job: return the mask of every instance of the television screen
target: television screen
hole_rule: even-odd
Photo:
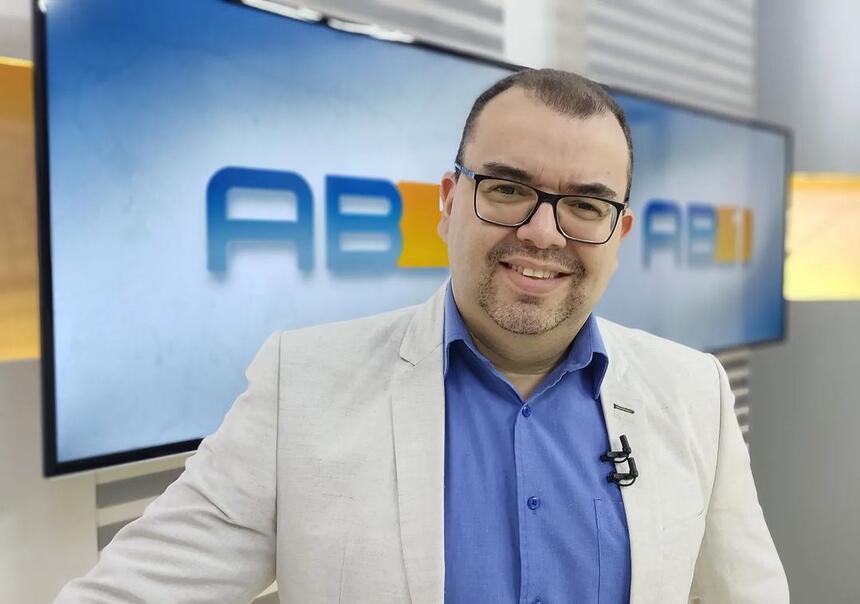
[[[68,0],[44,3],[37,19],[37,58],[40,131],[40,242],[42,269],[46,474],[59,474],[188,450],[216,429],[233,400],[245,388],[244,369],[270,332],[386,311],[426,299],[448,278],[446,246],[437,238],[439,176],[452,165],[466,115],[477,94],[518,67],[422,44],[388,41],[318,23],[289,18],[224,0],[147,1]],[[630,117],[636,156],[631,202],[637,225],[622,249],[619,269],[598,310],[604,317],[712,351],[783,338],[782,276],[787,135],[778,129],[718,116],[620,91],[613,92]]]

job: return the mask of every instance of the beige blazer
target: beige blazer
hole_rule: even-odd
[[[150,603],[247,602],[277,578],[281,603],[442,603],[444,583],[444,388],[442,374],[444,288],[425,304],[374,317],[270,335],[247,370],[248,389],[238,397],[217,433],[205,439],[180,478],[135,521],[120,531],[89,575],[72,582],[58,596],[59,603],[145,602]],[[612,448],[620,448],[619,435],[628,435],[641,476],[634,485],[621,490],[629,527],[632,564],[631,602],[636,604],[707,603],[788,603],[787,582],[758,501],[726,374],[715,358],[649,334],[600,319],[599,326],[611,359],[600,397]]]

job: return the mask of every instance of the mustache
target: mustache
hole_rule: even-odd
[[[497,245],[490,250],[487,255],[487,262],[489,267],[494,266],[505,258],[515,256],[526,258],[538,262],[552,264],[563,268],[565,272],[581,276],[587,272],[584,264],[578,258],[572,258],[559,249],[542,249],[532,246],[506,242]]]

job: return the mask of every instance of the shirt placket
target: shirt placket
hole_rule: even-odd
[[[534,441],[536,433],[533,427],[535,420],[533,406],[523,403],[516,418],[514,428],[514,450],[516,467],[517,487],[516,491],[518,516],[520,572],[520,604],[541,604],[539,589],[542,582],[539,575],[540,569],[537,559],[540,553],[539,532],[537,525],[543,502],[541,498],[541,486],[535,479],[536,465]]]

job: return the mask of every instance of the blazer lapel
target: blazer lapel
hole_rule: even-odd
[[[444,298],[444,286],[433,298],[418,308],[404,336],[400,351],[403,362],[392,383],[392,415],[401,537],[406,574],[413,604],[435,604],[444,600],[444,480],[445,420],[442,343]]]
[[[609,367],[601,387],[601,404],[612,450],[621,450],[620,435],[626,434],[640,475],[633,485],[621,488],[629,532],[631,559],[631,604],[650,604],[656,601],[662,551],[662,533],[659,516],[659,487],[657,470],[651,454],[653,449],[649,442],[650,433],[644,400],[636,391],[630,379],[626,377],[628,365],[620,346],[615,345],[611,336],[611,329],[601,323],[601,334],[606,344],[609,358]],[[627,471],[627,464],[619,464],[619,471]]]

